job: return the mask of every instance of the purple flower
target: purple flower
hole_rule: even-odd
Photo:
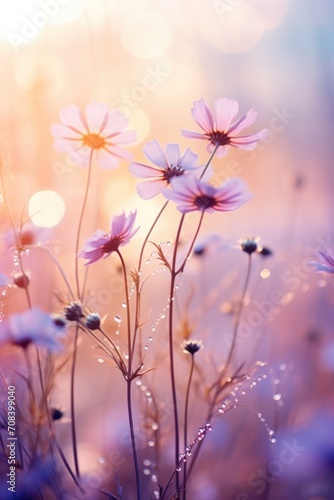
[[[117,169],[120,159],[128,160],[132,159],[132,155],[121,147],[130,144],[134,142],[137,134],[133,131],[125,131],[129,121],[121,112],[117,110],[109,111],[107,104],[96,102],[92,102],[86,106],[85,115],[76,105],[70,105],[60,110],[61,124],[52,124],[50,130],[55,139],[54,146],[56,150],[63,152],[69,152],[71,161],[76,164],[86,167],[88,165],[91,152],[94,151],[97,156],[97,161],[100,166],[105,169]]]
[[[264,129],[257,133],[249,135],[236,137],[237,135],[245,129],[254,124],[258,114],[254,108],[238,120],[232,123],[238,112],[239,107],[237,101],[224,98],[218,98],[215,102],[213,115],[202,97],[199,101],[194,101],[192,111],[192,117],[204,132],[204,134],[182,130],[182,135],[187,137],[209,141],[209,144],[206,149],[211,153],[218,144],[219,146],[216,154],[219,158],[227,154],[228,146],[233,146],[242,149],[254,149],[259,141],[268,138],[268,131]]]
[[[177,204],[177,208],[183,213],[185,213],[198,210],[202,212],[229,211],[239,208],[252,197],[247,190],[244,182],[236,178],[230,179],[217,188],[191,176],[185,176],[171,181],[172,190],[164,189],[164,196],[168,199],[173,201]]]
[[[315,268],[316,271],[330,273],[330,274],[334,274],[334,248],[328,247],[323,248],[325,249],[315,252],[314,256],[315,256],[316,260],[309,263],[311,265]]]
[[[171,179],[182,176],[188,172],[199,178],[203,170],[202,166],[196,168],[198,157],[188,148],[181,157],[180,147],[176,144],[167,144],[165,152],[161,147],[157,140],[147,143],[143,149],[145,155],[156,167],[149,166],[141,163],[132,162],[129,168],[131,173],[138,178],[150,178],[150,180],[142,182],[137,185],[137,191],[140,197],[144,199],[149,199],[163,192],[164,189],[169,186]],[[211,170],[205,173],[207,177],[212,174]]]
[[[0,330],[0,344],[5,343],[10,343],[25,348],[32,343],[39,346],[44,347],[51,351],[59,351],[63,348],[60,341],[63,337],[65,333],[65,323],[61,324],[58,322],[49,314],[36,307],[23,312],[11,315],[8,320],[1,325]]]
[[[104,233],[102,230],[98,229],[86,242],[83,249],[79,253],[77,256],[89,260],[84,265],[89,265],[103,258],[105,258],[113,252],[118,251],[119,247],[127,244],[139,229],[139,227],[133,230],[134,223],[136,218],[136,210],[127,217],[124,212],[118,216],[114,216],[111,222],[111,229],[109,233]]]

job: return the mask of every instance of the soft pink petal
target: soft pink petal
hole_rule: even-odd
[[[106,142],[112,144],[118,144],[125,145],[133,143],[136,141],[136,132],[134,131],[126,131],[128,132],[123,132],[111,134],[109,136],[105,137]]]
[[[108,136],[106,135],[112,134],[116,132],[121,132],[125,130],[129,123],[129,118],[126,118],[124,114],[119,110],[116,109],[109,112],[108,124],[104,131],[104,135]]]
[[[109,116],[109,112],[108,107],[106,104],[99,102],[93,101],[87,105],[85,110],[86,112],[86,117],[89,129],[89,131],[95,133],[99,133],[103,131],[106,127],[108,123]]]
[[[192,111],[192,117],[196,122],[205,132],[210,133],[214,130],[214,124],[212,115],[203,98],[202,97],[199,101],[194,101]]]
[[[132,175],[137,178],[153,178],[162,176],[163,172],[163,170],[136,162],[132,162],[129,167],[129,169]]]
[[[150,180],[152,181],[147,181],[139,183],[136,187],[137,191],[137,192],[141,198],[145,200],[150,199],[159,194],[162,193],[163,189],[166,188],[167,184],[166,181],[160,180]]]
[[[187,148],[183,155],[180,159],[179,164],[182,168],[186,170],[192,168],[196,166],[198,160],[198,156],[194,153],[188,148]]]
[[[60,112],[61,121],[66,125],[76,130],[80,133],[86,134],[89,130],[88,129],[86,120],[81,111],[76,105],[70,105],[63,108]]]
[[[126,218],[122,232],[122,234],[127,235],[125,234],[130,234],[134,225],[136,217],[137,212],[136,210],[132,212],[131,211],[128,217],[126,217]]]
[[[244,115],[238,120],[227,130],[228,134],[228,135],[232,135],[234,136],[254,124],[258,115],[258,111],[257,113],[254,107],[249,112]]]
[[[193,132],[186,130],[181,130],[181,134],[182,136],[195,139],[208,140],[208,136],[205,134],[194,132]]]
[[[238,103],[236,100],[224,98],[220,98],[215,101],[214,109],[214,113],[216,125],[216,130],[222,132],[226,132],[229,128],[231,124],[238,112],[239,108]]]
[[[174,167],[178,166],[181,155],[180,148],[178,144],[167,144],[166,149],[166,154],[168,162],[168,164]]]
[[[50,127],[50,131],[53,136],[57,138],[64,139],[75,139],[79,140],[82,138],[83,134],[76,130],[71,129],[71,128],[66,125],[60,124],[52,124]]]
[[[54,142],[54,147],[56,151],[63,152],[67,153],[68,152],[75,150],[82,145],[82,141],[77,141],[62,139],[55,139]]]
[[[100,167],[104,169],[114,169],[118,168],[119,164],[119,159],[114,156],[108,151],[105,149],[97,149],[94,154],[98,155],[97,156],[97,162]]]
[[[115,237],[119,235],[123,230],[126,220],[126,216],[124,211],[122,214],[114,216],[111,222],[111,230],[110,235],[111,237]]]
[[[154,140],[145,145],[143,149],[144,152],[147,158],[154,164],[164,169],[168,167],[169,165],[167,157],[165,153],[162,149],[158,141]]]
[[[104,146],[105,150],[107,151],[118,158],[128,160],[132,160],[133,156],[130,152],[119,147],[115,145],[108,145],[110,144]]]
[[[253,149],[257,144],[260,140],[264,140],[268,137],[268,133],[267,130],[261,130],[263,131],[246,136],[232,137],[230,140],[230,145],[243,149]]]

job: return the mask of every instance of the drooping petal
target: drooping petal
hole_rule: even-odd
[[[214,114],[216,125],[216,130],[223,132],[227,132],[232,122],[237,114],[239,110],[238,102],[236,100],[224,98],[220,98],[215,101],[214,110]]]
[[[123,132],[111,134],[107,137],[106,138],[106,142],[112,144],[116,144],[125,145],[133,143],[136,141],[136,132],[134,131],[125,131],[127,132]]]
[[[210,133],[214,130],[214,123],[212,115],[204,99],[202,97],[199,101],[194,101],[192,111],[192,117],[196,122],[205,132]]]
[[[254,149],[260,140],[264,140],[268,138],[268,131],[264,129],[262,131],[246,136],[232,137],[230,140],[230,145],[237,147],[241,149]]]
[[[97,157],[97,161],[99,165],[102,169],[110,169],[112,170],[118,168],[119,164],[119,159],[110,154],[110,152],[105,148],[106,149],[102,149],[96,150]]]
[[[114,216],[111,222],[111,227],[110,236],[114,238],[122,232],[126,221],[126,216],[124,211],[123,210],[122,214]]]
[[[118,158],[128,160],[132,160],[133,156],[130,152],[119,147],[115,145],[110,145],[108,144],[103,148],[111,154]]]

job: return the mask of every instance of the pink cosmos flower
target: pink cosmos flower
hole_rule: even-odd
[[[86,106],[85,114],[75,105],[70,105],[62,109],[60,113],[62,124],[52,124],[50,130],[55,139],[54,146],[56,150],[63,152],[70,153],[70,160],[77,164],[85,167],[88,166],[91,152],[94,151],[96,155],[98,164],[105,169],[113,169],[118,167],[119,159],[129,160],[133,158],[130,152],[123,150],[122,146],[130,144],[134,142],[137,134],[133,131],[125,131],[129,120],[118,110],[109,111],[106,104],[98,102],[92,102]]]
[[[199,101],[194,101],[192,111],[192,117],[204,132],[204,134],[182,130],[182,135],[191,138],[200,139],[208,141],[207,151],[211,153],[217,145],[219,145],[216,154],[219,158],[227,154],[228,146],[233,146],[242,149],[254,149],[259,141],[268,138],[268,131],[264,129],[257,133],[249,135],[236,137],[237,135],[245,129],[254,124],[258,114],[254,108],[238,120],[232,123],[238,112],[239,107],[237,101],[224,98],[218,98],[215,102],[213,115],[202,97]]]
[[[177,208],[183,213],[185,213],[198,210],[202,212],[207,212],[211,213],[215,211],[230,211],[238,208],[248,201],[251,197],[247,190],[244,182],[239,179],[235,178],[230,179],[217,188],[197,179],[192,176],[183,176],[185,177],[172,179],[171,182],[172,190],[165,189],[163,193],[166,198],[173,201],[177,204]]]
[[[167,144],[165,152],[164,152],[157,140],[147,143],[143,149],[145,155],[156,167],[149,166],[141,163],[132,162],[129,168],[131,173],[138,178],[150,178],[151,180],[142,182],[137,185],[137,193],[144,199],[149,199],[161,193],[165,188],[169,186],[171,179],[189,173],[199,177],[203,170],[203,166],[196,167],[198,156],[188,148],[181,157],[180,147],[176,144]],[[206,178],[212,175],[212,171],[208,170],[203,178]]]
[[[330,274],[334,274],[334,248],[326,247],[325,246],[324,250],[317,251],[314,255],[316,259],[316,261],[308,263],[314,267],[316,271],[330,273]]]
[[[51,351],[59,351],[63,348],[60,341],[63,337],[65,333],[65,322],[55,319],[49,314],[36,307],[23,312],[16,314],[12,314],[7,321],[0,326],[0,344],[4,343],[8,343],[25,348],[32,343],[39,346],[44,347]]]
[[[105,233],[99,229],[90,237],[87,240],[83,248],[77,256],[89,260],[84,265],[89,265],[103,258],[105,258],[113,252],[118,251],[119,247],[128,243],[132,237],[136,234],[139,229],[139,227],[134,230],[133,229],[136,216],[136,211],[133,211],[127,218],[124,212],[118,216],[114,216],[111,222],[111,229],[109,233]]]

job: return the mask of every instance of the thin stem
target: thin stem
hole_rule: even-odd
[[[89,160],[88,171],[85,191],[84,198],[79,219],[78,227],[77,231],[75,247],[75,276],[77,291],[78,299],[82,300],[84,291],[83,289],[81,293],[79,279],[78,259],[77,255],[79,250],[80,239],[81,229],[83,221],[84,213],[86,207],[88,196],[90,182],[92,167],[92,161],[94,149],[91,149]]]
[[[29,245],[29,248],[36,249],[40,249],[46,251],[48,254],[52,259],[56,265],[67,287],[72,299],[75,300],[74,294],[67,278],[63,269],[57,259],[55,255],[46,247],[39,245]]]
[[[179,459],[179,420],[178,415],[177,400],[175,376],[174,357],[173,334],[173,323],[174,301],[174,294],[176,275],[176,267],[177,251],[182,228],[186,214],[182,214],[177,232],[175,241],[172,262],[169,301],[169,344],[170,366],[171,385],[172,389],[173,408],[175,435],[175,466],[177,466]],[[178,470],[176,473],[176,490],[179,491],[179,483],[180,483]]]
[[[132,389],[132,362],[133,358],[131,340],[131,328],[130,305],[127,276],[127,272],[125,262],[119,250],[115,250],[120,259],[123,272],[124,285],[127,314],[127,332],[128,354],[128,367],[126,376],[127,388],[127,400],[128,416],[131,439],[132,449],[135,471],[137,494],[137,500],[140,500],[141,494],[140,473],[134,429],[131,387]]]
[[[133,414],[132,405],[132,397],[131,392],[132,384],[132,380],[128,378],[127,383],[127,401],[128,415],[130,432],[131,438],[133,457],[135,469],[136,482],[137,496],[137,500],[141,500],[141,491],[140,476],[138,456],[137,451],[134,430]]]
[[[191,360],[191,367],[188,382],[186,393],[185,405],[184,424],[184,441],[185,453],[187,453],[186,448],[188,440],[187,433],[188,435],[188,413],[189,399],[191,383],[194,369],[195,362],[194,358],[194,354],[191,354],[192,359]],[[183,500],[186,500],[187,475],[187,462],[184,463],[183,476]]]
[[[72,440],[73,454],[75,469],[76,476],[79,480],[80,476],[78,459],[77,446],[76,432],[75,415],[74,390],[74,383],[75,373],[77,354],[77,350],[79,327],[78,322],[76,325],[75,332],[73,349],[72,364],[71,368],[70,391],[70,397],[71,419],[71,426]]]
[[[165,202],[165,203],[159,212],[153,223],[146,236],[143,243],[140,254],[139,258],[138,269],[139,273],[141,270],[142,262],[144,250],[146,246],[148,240],[153,230],[162,214],[169,202],[169,200]]]
[[[199,176],[199,180],[201,180],[205,174],[216,152],[219,146],[219,143],[217,143],[214,148],[206,164],[200,177]]]
[[[238,310],[234,327],[232,344],[229,353],[228,357],[223,370],[216,384],[216,388],[215,393],[213,397],[208,411],[207,420],[210,420],[218,397],[222,390],[221,381],[227,372],[230,363],[232,358],[235,347],[240,321],[249,282],[251,270],[251,254],[248,254],[248,266],[246,276]],[[198,457],[203,441],[201,441],[195,451],[193,455],[191,464],[188,473],[188,477],[193,469]]]
[[[196,231],[188,251],[186,256],[183,262],[176,272],[176,275],[184,271],[185,266],[189,257],[191,253],[196,240],[201,227],[202,222],[204,217],[204,211],[202,211],[201,214],[200,220]]]
[[[246,276],[242,293],[236,317],[233,334],[233,338],[229,354],[227,360],[225,364],[224,372],[226,372],[228,368],[232,358],[234,352],[237,336],[239,325],[244,304],[246,294],[249,282],[251,270],[251,261],[252,263],[251,255],[253,254],[248,254],[248,266]]]

